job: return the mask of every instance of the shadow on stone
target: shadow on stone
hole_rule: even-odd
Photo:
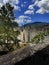
[[[8,51],[0,51],[0,56],[4,55],[8,53]]]
[[[49,46],[48,46],[40,51],[38,51],[33,55],[29,57],[28,57],[25,59],[15,64],[16,65],[49,65]]]

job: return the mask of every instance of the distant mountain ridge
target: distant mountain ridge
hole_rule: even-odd
[[[35,27],[45,26],[49,26],[49,23],[43,22],[30,22],[32,23],[28,23],[21,26],[22,27],[32,26]]]

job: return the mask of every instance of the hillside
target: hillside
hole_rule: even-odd
[[[21,28],[24,27],[29,27],[27,26],[36,28],[40,27],[49,26],[49,23],[43,22],[31,22],[33,23],[28,23],[21,26]]]

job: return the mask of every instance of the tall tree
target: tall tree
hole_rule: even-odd
[[[13,7],[8,3],[4,5],[3,5],[0,10],[0,21],[2,22],[3,26],[2,26],[4,30],[5,31],[1,31],[3,32],[1,33],[5,35],[1,35],[0,39],[1,38],[1,36],[4,41],[3,42],[5,47],[10,51],[11,49],[12,46],[12,49],[15,49],[13,48],[14,42],[15,44],[19,42],[17,36],[18,36],[20,32],[17,30],[16,29],[18,26],[19,25],[15,22],[14,21],[15,17],[14,16],[13,10],[14,12],[14,7]],[[14,41],[13,42],[13,43],[12,45],[10,41]],[[14,31],[15,28],[16,31]],[[10,42],[10,45],[9,43]]]

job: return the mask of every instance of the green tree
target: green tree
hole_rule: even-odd
[[[13,45],[17,46],[15,45],[17,44],[18,45],[19,42],[17,36],[21,33],[17,30],[16,30],[18,26],[19,25],[15,22],[14,21],[15,19],[13,11],[14,11],[14,7],[13,7],[8,3],[4,5],[3,5],[0,10],[0,21],[2,22],[2,26],[0,26],[0,36],[1,34],[0,39],[0,43],[1,45],[1,40],[2,40],[2,45],[4,45],[6,49],[7,48],[10,52],[12,48],[14,51]],[[13,44],[10,42],[13,41]],[[1,24],[1,23],[0,22],[0,24]],[[14,31],[14,29],[15,29],[15,30]],[[2,39],[1,39],[1,38],[2,38]]]

